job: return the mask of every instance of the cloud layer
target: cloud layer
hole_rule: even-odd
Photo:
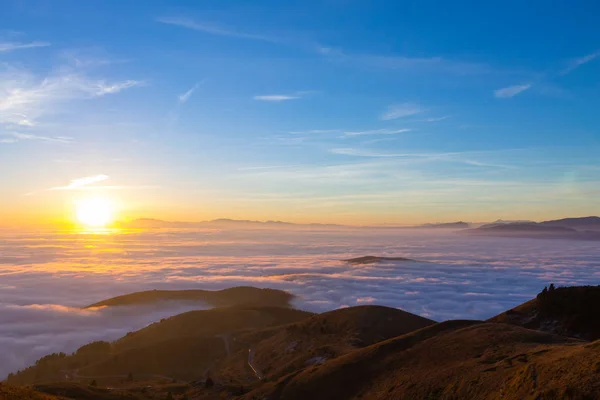
[[[9,232],[0,235],[0,345],[0,376],[28,365],[46,353],[60,351],[70,352],[92,340],[112,340],[158,319],[190,309],[190,304],[172,304],[157,308],[81,311],[78,307],[120,294],[149,289],[218,289],[241,285],[278,288],[297,294],[296,306],[304,309],[322,311],[360,304],[378,304],[400,308],[438,320],[457,318],[485,319],[532,298],[545,284],[598,284],[600,280],[600,261],[595,243],[513,239],[467,238],[454,234],[426,234],[413,231],[350,229],[305,231],[162,231],[116,235],[28,234]],[[387,256],[403,256],[427,262],[405,263],[386,263],[358,266],[345,263],[339,260],[368,254]]]

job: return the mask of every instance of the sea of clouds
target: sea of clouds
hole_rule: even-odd
[[[283,289],[296,295],[295,307],[318,312],[356,305],[375,304],[396,307],[440,321],[448,319],[486,319],[534,297],[550,281],[558,285],[600,284],[600,244],[595,242],[477,237],[467,237],[451,232],[397,229],[237,230],[161,230],[100,235],[50,232],[27,233],[17,232],[0,232],[0,377],[29,365],[42,356],[57,351],[71,352],[92,340],[113,340],[162,318],[192,309],[204,308],[202,304],[171,303],[153,306],[107,308],[96,310],[81,310],[83,306],[117,295],[148,289],[219,289],[242,285]],[[412,258],[420,262],[388,262],[366,265],[353,265],[340,260],[364,255],[371,255]]]

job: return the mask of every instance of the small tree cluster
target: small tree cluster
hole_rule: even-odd
[[[537,295],[537,298],[540,299],[545,297],[550,293],[554,293],[556,289],[554,284],[552,282],[549,287],[547,286],[545,286],[543,290]]]

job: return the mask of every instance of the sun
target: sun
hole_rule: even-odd
[[[93,228],[104,228],[113,222],[114,214],[114,208],[112,204],[109,200],[102,198],[89,198],[80,200],[75,203],[76,211],[76,217],[79,223],[85,226]]]

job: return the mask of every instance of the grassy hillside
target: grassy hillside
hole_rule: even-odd
[[[115,376],[125,378],[130,372],[135,376],[153,374],[180,379],[197,379],[203,377],[205,371],[219,359],[227,356],[227,349],[223,338],[217,335],[228,335],[241,330],[258,329],[300,321],[314,314],[289,308],[267,307],[233,307],[189,312],[165,319],[140,330],[129,334],[113,343],[97,342],[84,346],[70,356],[63,353],[49,355],[37,361],[35,365],[9,376],[8,382],[18,384],[29,384],[58,381],[70,379],[89,381],[94,378],[104,376]]]
[[[273,383],[267,384],[247,395],[246,399],[261,398],[294,400],[299,399],[410,399],[530,399],[597,398],[600,393],[600,382],[597,378],[597,358],[600,354],[600,343],[587,344],[571,339],[510,325],[464,321],[449,321],[373,345],[300,372],[291,374]]]
[[[244,330],[262,329],[267,327],[285,324],[302,320],[311,317],[312,313],[289,308],[269,307],[230,307],[186,312],[160,321],[140,330],[129,334],[115,342],[114,346],[116,350],[120,351],[130,348],[138,347],[161,341],[192,336],[212,336]]]
[[[121,376],[124,380],[131,372],[135,378],[145,378],[159,376],[180,380],[196,380],[204,377],[205,371],[213,365],[216,359],[227,355],[222,339],[217,337],[188,337],[168,340],[150,345],[129,349],[109,356],[78,370],[78,375],[91,377],[104,376]]]
[[[288,307],[293,295],[281,290],[269,289],[261,289],[253,287],[242,287],[242,286],[217,291],[199,290],[155,290],[132,293],[100,301],[85,307],[89,308],[107,306],[117,306],[134,305],[154,303],[166,301],[195,301],[204,302],[215,307],[235,306],[236,305],[271,306]]]
[[[132,390],[120,389],[112,389],[72,383],[53,383],[33,386],[38,391],[53,395],[59,396],[59,398],[66,398],[76,400],[144,400],[157,399],[160,398],[148,393],[143,393],[141,388]]]
[[[562,287],[541,292],[536,298],[517,307],[492,318],[489,322],[498,322],[511,324],[572,337],[582,338],[588,340],[595,340],[600,339],[600,286],[581,286],[579,287]]]
[[[246,366],[249,348],[253,348],[255,366],[269,379],[271,379],[335,358],[359,348],[434,324],[431,320],[393,308],[377,306],[358,306],[327,312],[292,324],[251,332],[234,338],[236,352],[217,367],[217,371],[227,379],[236,379],[242,381],[255,374]]]
[[[15,400],[27,398],[53,400],[59,397],[45,397],[41,392],[70,399],[166,399],[167,398],[206,400],[223,398],[285,400],[353,399],[370,400],[399,399],[600,399],[600,305],[600,287],[548,288],[534,299],[487,321],[448,321],[439,323],[393,308],[374,306],[349,307],[317,315],[288,308],[270,307],[230,307],[184,313],[161,321],[128,335],[113,343],[95,342],[82,347],[72,355],[52,354],[37,361],[36,365],[10,377],[9,383],[38,384],[34,390],[3,385],[0,390],[11,391]],[[209,371],[214,386],[204,387]],[[94,380],[99,386],[87,386]],[[63,380],[71,382],[49,383]]]
[[[59,397],[39,392],[31,388],[9,385],[0,383],[0,400],[65,400],[65,398],[60,396]]]

